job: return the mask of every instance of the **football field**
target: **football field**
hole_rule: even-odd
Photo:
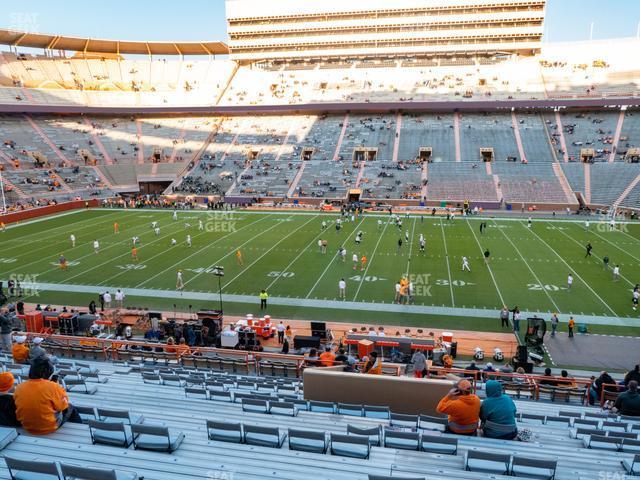
[[[180,310],[218,307],[218,278],[212,274],[214,266],[223,265],[225,274],[221,281],[226,309],[247,313],[256,310],[260,289],[267,289],[270,304],[281,316],[296,315],[304,308],[332,310],[337,317],[375,323],[377,315],[396,324],[420,324],[420,318],[452,316],[462,318],[495,318],[502,305],[533,313],[557,312],[591,319],[605,331],[607,325],[623,327],[626,334],[634,330],[640,312],[632,310],[632,288],[640,279],[640,224],[619,224],[613,232],[607,223],[592,222],[587,230],[584,220],[534,220],[530,228],[525,219],[457,218],[451,221],[437,216],[403,216],[401,229],[385,214],[368,214],[344,223],[340,232],[335,229],[336,214],[315,212],[179,211],[175,221],[170,210],[94,210],[65,214],[12,227],[0,234],[0,280],[20,280],[28,302],[84,305],[100,291],[124,289],[128,305],[163,309],[175,303]],[[394,305],[395,283],[404,275],[414,284],[412,305]],[[138,237],[138,262],[131,259],[132,237]],[[345,301],[339,298],[338,284],[342,278],[347,282]],[[177,270],[183,271],[184,290],[176,291]],[[367,257],[366,267],[352,261],[352,254]],[[70,266],[63,271],[57,263],[63,253]],[[340,245],[347,249],[346,262],[336,254]],[[468,257],[471,271],[462,271],[462,256]],[[611,267],[619,265],[621,278],[614,280]],[[322,253],[317,241],[327,240],[327,253]],[[418,239],[423,234],[427,248],[421,253]],[[589,241],[593,246],[592,256],[587,257],[585,246]],[[571,289],[566,288],[569,272],[574,279]],[[610,269],[605,270],[602,259],[609,256]],[[354,241],[358,231],[363,233],[360,246]],[[486,221],[488,229],[480,233],[480,221]],[[93,240],[100,242],[99,254],[94,252]],[[485,264],[483,252],[490,251],[490,262]],[[151,222],[158,222],[160,233],[156,235]],[[71,246],[70,235],[76,236],[76,247]],[[192,247],[186,244],[187,234],[192,237]],[[114,222],[119,224],[119,233],[114,233]]]

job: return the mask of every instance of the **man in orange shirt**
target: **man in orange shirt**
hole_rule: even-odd
[[[569,338],[573,338],[574,337],[574,333],[575,321],[572,316],[571,316],[568,322],[568,336]]]
[[[191,352],[190,348],[186,343],[185,337],[181,337],[179,343],[176,347],[175,346],[177,355],[180,357],[184,355],[189,355]]]
[[[138,261],[137,252],[137,248],[134,246],[133,245],[131,252],[131,256],[133,261],[137,262]]]
[[[114,234],[118,234],[119,232],[119,226],[117,222],[114,222]]]
[[[321,366],[324,366],[329,367],[334,365],[335,359],[336,357],[334,353],[332,352],[330,347],[326,347],[325,350],[319,357],[320,362]]]
[[[29,348],[25,344],[26,340],[26,336],[15,337],[15,342],[12,348],[12,354],[14,363],[23,364],[28,363],[29,353]]]
[[[366,269],[367,259],[366,255],[362,255],[361,260],[361,266],[360,271],[364,271]]]
[[[481,404],[479,397],[471,393],[471,384],[468,380],[462,379],[448,393],[444,398],[442,398],[436,408],[438,413],[444,413],[448,415],[448,423],[447,432],[463,435],[476,435],[479,420],[479,416]]]
[[[29,374],[29,380],[17,386],[14,393],[14,399],[16,407],[16,417],[26,431],[34,435],[44,435],[55,432],[64,422],[82,423],[80,416],[73,406],[69,403],[67,394],[63,387],[56,382],[51,380],[55,369],[47,357],[39,357],[32,362]]]

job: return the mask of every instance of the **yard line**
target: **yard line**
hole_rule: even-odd
[[[558,229],[554,226],[552,226],[552,228],[555,232],[556,230],[579,245],[583,247],[585,246],[583,245],[572,237],[563,232],[562,230]],[[624,275],[620,274],[620,277],[624,279],[628,283],[633,286],[636,284],[632,282],[627,278]],[[592,256],[601,261],[603,259],[594,254],[592,254]]]
[[[443,229],[442,217],[440,217],[440,224],[445,252],[445,257],[447,266],[449,282],[450,291],[452,304],[452,307],[455,307],[454,292],[453,293],[452,277],[451,272],[447,245],[444,228]]]
[[[416,222],[416,218],[414,216],[413,222],[412,231],[410,239],[409,252],[409,257],[407,263],[406,276],[408,277],[409,273],[411,257],[412,253],[412,249],[414,242],[414,238]]]
[[[640,258],[636,257],[626,250],[625,250],[614,243],[610,241],[603,236],[598,234],[597,232],[593,232],[589,229],[588,233],[592,233],[596,235],[598,237],[602,239],[624,253],[633,258],[637,261],[640,262]]]
[[[357,289],[352,301],[356,301],[356,299],[363,284],[364,279],[367,275],[368,270],[372,262],[380,242],[383,237],[386,230],[390,222],[386,222],[384,228],[377,241],[370,259],[364,272],[362,273],[360,282]]]
[[[69,244],[70,242],[68,238],[59,240],[57,240],[50,244],[46,244],[39,248],[29,249],[27,253],[31,256],[34,252],[38,252],[42,250],[53,249],[57,251],[63,251],[68,252],[82,247],[87,244],[80,243],[76,239],[76,246],[72,248]],[[72,232],[73,233],[89,228],[96,228],[104,222],[100,222],[97,224],[90,224],[83,227]],[[19,268],[23,268],[41,262],[43,258],[38,258],[37,260],[24,264],[19,264]],[[10,247],[10,249],[18,247],[23,248],[27,245],[38,243],[38,240],[33,240],[15,247]],[[108,234],[106,238],[116,234]],[[112,221],[108,219],[106,223],[110,223]],[[59,234],[53,236],[57,237]]]
[[[146,283],[171,270],[176,268],[180,263],[184,262],[222,240],[251,226],[259,222],[264,220],[269,217],[263,216],[239,229],[228,233],[211,243],[206,245],[183,259],[181,259],[165,269],[150,277],[145,280],[132,288],[138,288]],[[196,274],[196,276],[186,282],[185,281],[185,285],[195,278],[201,274]],[[241,245],[242,246],[252,240],[251,239]],[[216,265],[214,264],[207,268],[211,268]]]
[[[506,305],[506,304],[497,283],[494,275],[490,266],[487,263],[488,270],[492,279],[502,305]],[[472,233],[480,250],[481,254],[481,258],[484,258],[484,252],[480,243],[476,235],[474,230],[471,226],[469,221],[467,218],[466,222]]]
[[[560,309],[556,303],[552,298],[542,282],[541,282],[539,278],[530,265],[526,260],[520,251],[517,247],[505,232],[501,228],[497,228],[507,240],[511,244],[527,267],[534,277],[536,281],[542,288],[545,293],[553,305],[557,313],[562,313]],[[498,225],[494,219],[494,223],[497,227]]]
[[[299,253],[284,269],[285,270],[280,271],[278,276],[267,286],[265,290],[269,291],[270,288],[281,278],[283,273],[289,270],[294,263],[313,245],[316,244],[316,240],[327,231],[326,228],[325,230],[321,230],[319,234],[302,250]],[[329,227],[327,225],[327,230]]]
[[[255,260],[245,268],[237,275],[232,279],[223,285],[223,288],[225,288],[236,280],[245,273],[259,261],[270,252],[277,246],[292,235],[312,221],[316,219],[320,215],[317,215],[301,225],[292,231],[282,238]]]
[[[563,257],[556,252],[552,247],[533,230],[533,228],[528,228],[523,225],[525,224],[521,222],[522,227],[533,234],[553,252],[566,266],[571,272],[575,273],[576,277],[582,281],[593,294],[597,298],[602,302],[605,306],[614,316],[618,316],[616,312],[604,301],[578,273],[565,261]]]
[[[20,243],[14,246],[10,246],[3,248],[2,253],[4,254],[14,248],[23,248],[28,245],[39,242],[42,238],[43,234],[46,233],[47,238],[51,238],[50,235],[54,230],[63,229],[67,230],[60,234],[55,234],[54,237],[61,235],[66,235],[67,232],[72,233],[88,228],[94,227],[96,225],[91,224],[81,227],[76,230],[69,232],[73,225],[80,225],[86,222],[91,222],[97,220],[94,218],[88,218],[90,219],[81,220],[68,225],[64,225],[48,229],[45,231],[40,231],[36,232],[3,242],[5,245],[15,241]],[[25,242],[24,240],[32,236],[37,236],[41,238]],[[109,217],[113,215],[107,215],[102,218]],[[98,224],[104,223],[101,220]],[[108,223],[111,220],[107,220]]]
[[[331,258],[327,266],[319,277],[316,282],[309,291],[305,297],[305,299],[308,299],[313,291],[317,286],[333,263],[334,259],[338,256],[337,250],[336,252]],[[341,245],[344,245],[359,228],[362,223],[364,222],[365,218],[363,215],[360,222],[343,242]]]

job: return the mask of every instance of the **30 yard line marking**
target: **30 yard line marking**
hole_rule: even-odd
[[[246,267],[238,274],[232,279],[223,285],[223,289],[227,287],[245,273],[259,261],[275,248],[277,246],[285,240],[305,226],[309,223],[318,218],[317,217],[313,217],[283,237],[270,248],[250,264]]]
[[[379,245],[390,222],[386,222],[382,232],[379,236],[378,241],[377,241],[370,259],[367,263],[367,266],[361,277],[358,287],[352,301],[356,301],[356,299],[363,284],[363,283],[376,252]]]
[[[486,265],[487,267],[499,297],[502,305],[506,305],[506,304],[499,288],[497,282],[490,266],[491,265]],[[471,226],[469,221],[467,218],[466,222],[479,248],[481,253],[481,257],[484,258],[484,253],[481,245],[476,235],[474,230]]]
[[[522,227],[526,230],[530,232],[543,243],[566,265],[568,269],[574,273],[578,279],[583,282],[588,289],[592,292],[595,297],[599,299],[602,303],[614,316],[618,316],[616,312],[607,304],[575,270],[566,262],[562,256],[558,254],[555,250],[531,228],[525,227],[524,223],[521,222]]]
[[[562,313],[560,309],[556,303],[552,298],[542,282],[541,283],[540,279],[526,260],[520,251],[517,247],[509,237],[502,229],[498,228],[507,241],[511,244],[525,264],[531,273],[534,277],[536,281],[542,288],[544,292],[553,305],[557,313]],[[494,224],[498,225],[497,224],[494,219]]]
[[[338,254],[336,250],[336,252],[331,258],[329,262],[324,270],[315,283],[304,298],[308,299],[313,291],[317,286],[333,263]],[[341,245],[345,245],[354,233],[359,229],[360,225],[364,222],[365,218],[363,215],[359,223],[343,242]]]
[[[455,307],[455,303],[450,266],[448,251],[445,233],[442,221],[442,217],[440,217],[440,224],[445,253],[445,256],[447,267],[449,282],[450,291],[451,297],[452,307]]]

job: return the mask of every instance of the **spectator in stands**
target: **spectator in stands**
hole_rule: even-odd
[[[20,425],[16,417],[16,408],[13,395],[8,392],[13,388],[14,382],[13,374],[9,372],[4,372],[0,374],[0,425],[10,427],[19,427]]]
[[[617,390],[616,382],[606,371],[602,371],[600,375],[591,385],[589,392],[589,404],[594,405],[600,399],[603,389],[606,391],[616,392]],[[611,386],[604,387],[604,385],[609,385]]]
[[[306,358],[305,361],[306,366],[313,367],[318,365],[318,361],[319,359],[317,351],[315,348],[311,348],[308,353]]]
[[[472,371],[464,376],[471,377],[475,377],[474,372],[479,371],[480,371],[475,362],[476,361],[472,361],[465,369],[465,370],[470,371]]]
[[[82,423],[80,416],[73,406],[69,402],[65,389],[54,380],[54,366],[46,356],[40,356],[33,360],[29,373],[29,379],[16,387],[14,397],[16,408],[16,417],[26,431],[34,435],[44,435],[54,432],[65,422]]]
[[[369,355],[368,359],[364,366],[363,373],[368,374],[374,374],[378,375],[382,374],[382,359],[378,358],[378,354],[376,351],[372,351]]]
[[[0,347],[5,354],[8,354],[12,349],[12,342],[11,338],[12,326],[12,322],[9,316],[8,309],[4,308],[5,309],[0,310]]]
[[[568,388],[576,388],[576,383],[574,379],[574,378],[569,376],[567,371],[562,369],[561,374],[561,382],[557,382],[559,387]]]
[[[175,345],[175,340],[172,336],[167,339],[167,345],[165,348],[165,352],[168,353],[176,353],[177,349]]]
[[[527,378],[519,376],[512,379],[514,381],[518,383],[525,383],[527,380]],[[525,375],[526,373],[523,367],[518,367],[515,372],[516,374],[521,375]]]
[[[625,375],[624,379],[624,383],[627,387],[631,381],[635,381],[639,383],[640,383],[640,365],[635,365],[634,369],[630,371]]]
[[[516,416],[516,407],[512,399],[503,392],[501,383],[495,380],[490,380],[486,382],[485,390],[487,399],[483,400],[480,410],[480,417],[481,425],[484,436],[491,438],[510,440],[517,436]]]
[[[540,385],[557,386],[557,381],[553,379],[552,371],[551,368],[547,367],[544,372],[544,377],[551,377],[549,378],[545,378],[538,381],[539,386]]]
[[[411,362],[413,366],[414,376],[417,378],[422,378],[425,374],[427,367],[427,360],[422,350],[416,350],[411,359]]]
[[[471,393],[471,384],[466,378],[458,381],[455,387],[450,390],[444,398],[442,398],[436,408],[438,413],[443,413],[448,415],[447,432],[463,435],[475,435],[477,430],[481,404],[480,400],[476,395]]]
[[[613,409],[614,413],[618,412],[623,415],[640,417],[640,395],[638,392],[638,382],[634,380],[631,380],[628,385],[628,390],[620,394],[616,400]]]
[[[325,347],[325,351],[319,356],[320,364],[322,366],[329,367],[334,365],[336,359],[336,355],[331,351],[331,347],[326,346],[328,347]]]
[[[29,349],[26,345],[26,336],[19,336],[15,338],[15,343],[12,349],[12,354],[14,363],[23,364],[28,363],[29,357]]]
[[[41,357],[48,357],[47,352],[41,345],[44,339],[40,337],[35,337],[32,341],[32,346],[29,352],[29,362],[32,364],[37,359]]]
[[[180,357],[184,355],[189,355],[191,352],[189,345],[186,344],[186,339],[182,336],[179,341],[179,344],[175,347],[177,355]]]

